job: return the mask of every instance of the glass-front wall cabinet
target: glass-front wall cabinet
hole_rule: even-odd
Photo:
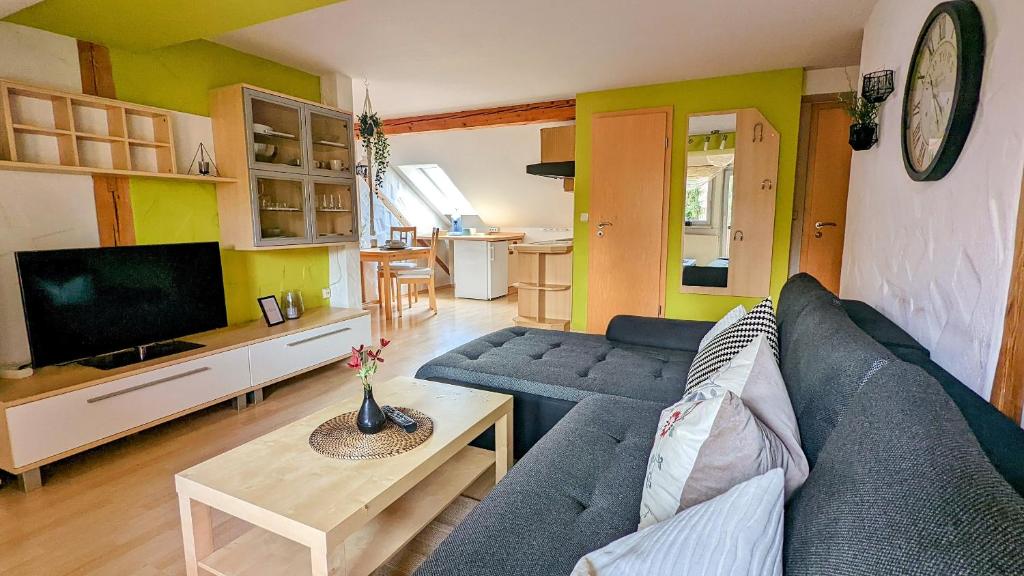
[[[293,176],[279,173],[253,172],[252,176],[254,197],[253,202],[259,208],[255,212],[255,229],[257,244],[262,245],[285,245],[299,243],[310,243],[309,225],[310,217],[305,178],[297,175]]]
[[[320,244],[354,241],[358,239],[358,206],[354,181],[353,126],[350,114],[246,87],[243,92],[253,230],[253,247]]]
[[[354,197],[352,192],[353,184],[323,179],[314,179],[312,183],[314,207],[316,216],[314,222],[314,243],[331,242],[356,236],[356,219],[354,207]]]

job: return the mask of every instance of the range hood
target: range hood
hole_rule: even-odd
[[[569,192],[574,190],[575,162],[575,125],[541,129],[541,163],[527,165],[526,170],[527,174],[563,180],[563,190]]]
[[[559,162],[544,162],[527,165],[526,170],[528,174],[545,177],[562,179],[567,178],[573,178],[575,170],[575,161],[561,161]]]

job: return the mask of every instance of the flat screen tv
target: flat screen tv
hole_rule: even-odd
[[[37,367],[70,362],[170,340],[226,326],[226,311],[219,246],[216,242],[161,245],[20,252],[15,254],[33,364]]]

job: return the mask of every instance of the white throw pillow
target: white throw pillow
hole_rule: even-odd
[[[725,493],[704,503],[684,510],[670,519],[620,539],[584,556],[576,565],[570,576],[782,576],[784,483],[782,471],[776,469],[737,485]]]
[[[746,315],[747,311],[742,305],[740,305],[731,310],[716,323],[711,329],[701,340],[698,346],[698,351],[702,350],[717,335],[734,324]]]
[[[772,348],[766,335],[760,334],[707,381],[725,388],[737,395],[758,420],[775,433],[785,446],[787,459],[785,466],[787,499],[805,482],[809,472],[809,466],[802,449],[798,425],[791,401]]]
[[[670,518],[679,511],[719,496],[738,484],[776,468],[785,468],[788,460],[786,447],[776,434],[757,419],[736,394],[718,385],[708,383],[688,392],[681,401],[663,411],[649,460],[641,501],[639,527],[643,528]]]

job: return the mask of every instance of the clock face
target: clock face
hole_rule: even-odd
[[[955,24],[949,14],[943,13],[934,19],[922,39],[920,51],[915,55],[909,86],[908,103],[909,107],[905,139],[908,148],[907,155],[911,165],[916,171],[923,171],[931,165],[942,148],[953,113],[953,109],[958,82],[959,47]]]

